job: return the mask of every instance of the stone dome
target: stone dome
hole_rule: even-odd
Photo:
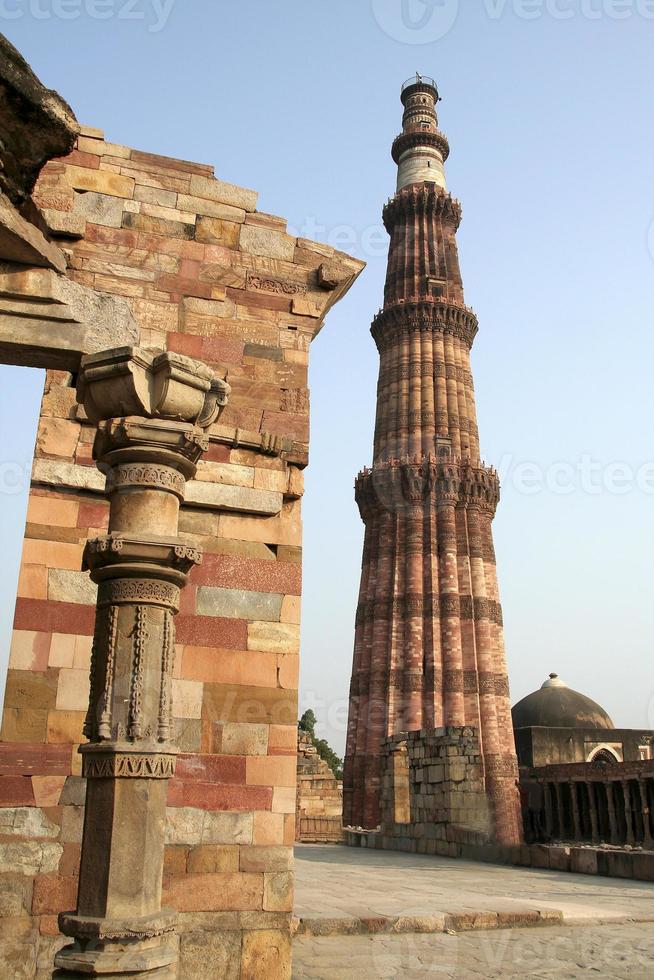
[[[615,728],[612,720],[606,711],[590,698],[569,688],[556,674],[551,674],[540,689],[527,696],[516,704],[512,710],[513,729],[532,727],[606,729]]]

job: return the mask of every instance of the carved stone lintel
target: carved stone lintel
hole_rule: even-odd
[[[166,752],[151,751],[136,749],[131,743],[104,745],[101,750],[87,745],[82,747],[82,775],[87,778],[134,778],[167,779],[172,778],[175,770],[176,754],[167,747]]]

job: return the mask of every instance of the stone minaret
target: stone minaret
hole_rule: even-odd
[[[500,495],[496,472],[481,462],[469,352],[477,331],[477,318],[465,304],[455,236],[461,219],[460,205],[447,193],[444,168],[450,146],[437,125],[438,90],[433,80],[416,75],[402,87],[403,130],[393,143],[392,155],[399,168],[397,192],[384,208],[383,221],[391,238],[383,309],[374,319],[371,331],[380,355],[373,465],[356,478],[356,499],[366,528],[356,629],[344,779],[344,824],[371,828],[379,824],[380,744],[387,735],[446,726],[474,726],[480,736],[486,786],[498,842],[517,843],[521,838],[515,752],[491,524]]]

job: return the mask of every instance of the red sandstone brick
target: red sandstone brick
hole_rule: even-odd
[[[205,246],[199,243],[182,239],[167,238],[150,234],[146,232],[139,232],[137,244],[139,249],[144,249],[149,252],[176,256],[182,258],[203,259],[205,252]]]
[[[230,458],[230,448],[231,447],[213,442],[215,443],[210,443],[208,451],[204,454],[203,459],[207,461],[216,462],[229,462]]]
[[[277,684],[277,658],[274,653],[246,652],[203,647],[186,646],[183,655],[181,675],[188,680],[197,680],[211,683],[245,685],[256,687],[276,688]]]
[[[180,601],[180,613],[190,615],[194,615],[196,611],[197,586],[190,584],[181,590]]]
[[[199,780],[207,782],[227,784],[244,784],[246,771],[245,757],[235,756],[221,756],[210,754],[179,755],[177,763],[175,778],[185,781]]]
[[[217,647],[235,650],[245,650],[247,646],[247,623],[243,620],[230,619],[201,616],[188,616],[180,613],[176,618],[177,639],[179,643],[197,646]],[[29,629],[35,627],[25,626],[15,627]],[[93,633],[93,622],[88,632]],[[71,632],[83,632],[78,629]]]
[[[172,805],[197,808],[207,810],[232,811],[243,812],[263,810],[270,810],[272,805],[272,788],[264,786],[224,785],[198,781],[188,782],[176,779],[171,780]]]
[[[0,776],[0,806],[4,807],[25,806],[33,806],[35,803],[31,780],[28,776]]]
[[[19,629],[49,632],[70,633],[81,635],[92,635],[94,630],[95,612],[95,607],[76,603],[68,603],[21,598],[17,598],[16,606],[14,628]]]
[[[54,914],[75,909],[77,900],[77,879],[73,877],[64,877],[55,874],[38,876],[34,879],[32,908],[33,914]]]
[[[79,872],[81,853],[81,845],[77,843],[63,843],[63,853],[59,863],[59,874],[63,876],[77,876]]]
[[[209,362],[217,362],[229,364],[239,365],[243,364],[244,343],[232,338],[219,337],[201,338],[202,342],[202,355],[203,359]]]
[[[225,910],[236,911],[261,910],[263,900],[263,874],[228,873],[199,874],[171,877],[164,890],[162,904],[168,905],[182,912],[189,911],[216,911]]]
[[[203,561],[194,574],[194,580],[199,583],[218,586],[222,588],[244,589],[249,591],[301,595],[301,564],[281,563],[232,555],[206,554]]]
[[[87,223],[85,234],[85,241],[91,243],[121,245],[130,248],[136,248],[139,237],[138,233],[125,229],[117,229],[91,223]]]
[[[202,358],[202,337],[194,335],[183,334],[174,332],[167,334],[167,342],[168,350],[195,358]]]
[[[79,512],[77,520],[77,526],[81,528],[94,528],[105,529],[108,527],[109,509],[109,503],[90,503],[82,500],[79,507]]]
[[[291,313],[291,301],[289,298],[274,296],[267,294],[260,294],[232,287],[227,287],[226,292],[227,296],[240,306],[276,310],[287,313]]]
[[[5,776],[12,775],[29,776],[34,774],[41,775],[67,775],[70,771],[70,746],[64,746],[22,743],[0,742],[0,774]]]
[[[264,411],[261,427],[262,431],[285,436],[294,440],[305,443],[309,441],[309,415],[299,415],[295,413]]]
[[[90,169],[98,169],[100,164],[100,156],[84,152],[74,148],[66,157],[55,158],[59,161],[65,161],[65,163]]]
[[[190,296],[211,299],[211,286],[207,284],[201,283],[195,279],[186,278],[179,276],[165,275],[156,280],[156,288],[161,291],[169,293],[176,296]]]
[[[58,924],[58,917],[55,915],[43,915],[39,921],[39,933],[42,935],[54,937],[60,935]]]

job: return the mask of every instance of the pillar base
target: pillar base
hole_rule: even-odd
[[[174,913],[163,910],[155,915],[131,918],[127,920],[98,918],[82,916],[71,913],[62,913],[59,918],[60,929],[66,935],[76,937],[72,944],[61,949],[55,956],[55,966],[64,972],[59,977],[86,975],[108,978],[112,976],[145,976],[155,978],[174,978],[176,974],[177,952],[177,937],[174,933],[176,917]]]

